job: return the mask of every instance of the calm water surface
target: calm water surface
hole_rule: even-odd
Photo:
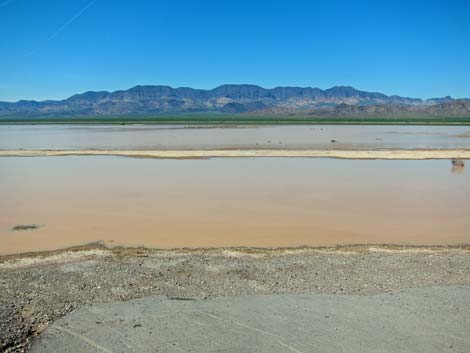
[[[138,159],[117,157],[2,157],[0,163],[0,254],[53,249],[100,240],[110,244],[144,245],[157,248],[228,246],[290,246],[353,243],[453,244],[470,242],[470,173],[462,169],[451,169],[451,161],[441,160],[411,161],[392,161],[289,158],[250,158],[191,160]],[[40,230],[12,231],[12,227],[19,224],[40,224]],[[449,139],[458,132],[446,127]],[[227,135],[245,131],[256,131],[251,129],[235,130]],[[35,147],[42,148],[37,140],[29,142]],[[387,131],[397,127],[384,127],[383,134]],[[72,128],[74,136],[83,134]],[[76,128],[91,131],[95,128]]]
[[[146,150],[159,149],[205,149],[238,148],[347,149],[395,149],[440,148],[445,149],[470,148],[470,127],[460,126],[366,126],[362,125],[282,126],[238,127],[228,128],[200,127],[190,128],[182,126],[160,125],[34,125],[0,125],[0,149],[72,149]],[[332,144],[332,139],[337,141]]]

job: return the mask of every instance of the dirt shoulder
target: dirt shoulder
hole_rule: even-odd
[[[255,249],[249,248],[233,249],[165,250],[104,248],[100,244],[46,253],[5,256],[0,258],[0,352],[23,352],[29,348],[31,340],[57,319],[86,304],[122,301],[154,295],[183,299],[206,299],[255,294],[372,294],[389,292],[401,289],[433,286],[470,285],[470,246],[442,247],[363,246],[349,246],[318,248],[278,249]]]

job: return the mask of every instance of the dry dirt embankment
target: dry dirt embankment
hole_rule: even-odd
[[[211,249],[189,250],[109,249],[99,246],[45,253],[0,257],[0,352],[20,352],[29,347],[31,340],[57,319],[86,304],[122,301],[154,295],[160,295],[175,298],[209,299],[217,297],[230,297],[255,294],[348,294],[365,295],[390,292],[406,288],[470,285],[470,250],[469,246],[453,247],[350,246],[324,248],[280,249]]]

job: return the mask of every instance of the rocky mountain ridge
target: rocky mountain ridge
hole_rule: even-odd
[[[282,112],[284,111],[296,114],[323,112],[334,115],[357,114],[405,112],[420,112],[436,114],[470,114],[466,100],[455,100],[450,97],[434,98],[426,100],[395,95],[389,96],[376,92],[361,91],[349,86],[336,86],[325,90],[311,87],[279,87],[268,89],[255,85],[233,84],[220,86],[210,90],[188,88],[188,87],[173,88],[169,86],[136,86],[130,89],[111,92],[105,91],[91,91],[75,95],[63,100],[0,102],[0,117],[31,116],[87,116],[136,115],[190,112],[254,113],[258,114]]]

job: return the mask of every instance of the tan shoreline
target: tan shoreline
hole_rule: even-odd
[[[470,150],[466,149],[456,149],[450,150],[434,149],[412,150],[285,150],[256,149],[246,150],[144,150],[140,151],[126,150],[0,150],[0,157],[30,157],[53,156],[119,156],[141,158],[171,158],[175,159],[196,158],[254,157],[297,157],[320,158],[363,159],[411,160],[432,159],[470,159]]]
[[[223,254],[228,257],[234,257],[261,258],[271,254],[286,255],[318,254],[345,255],[380,253],[395,254],[413,254],[470,253],[470,244],[452,245],[406,245],[384,244],[361,244],[321,246],[277,247],[225,247],[203,248],[174,248],[168,249],[127,246],[109,246],[101,242],[90,243],[90,244],[75,246],[54,250],[32,252],[4,255],[0,255],[0,270],[19,268],[42,264],[60,263],[77,261],[89,257],[96,257],[116,255],[122,256],[126,255],[137,256],[148,253],[170,256],[193,255],[203,254],[207,256]]]

